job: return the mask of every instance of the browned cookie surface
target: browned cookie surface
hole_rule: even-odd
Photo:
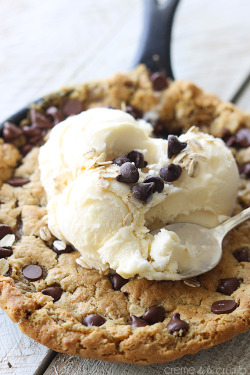
[[[106,81],[86,84],[73,89],[66,89],[47,98],[43,104],[32,110],[28,118],[23,121],[21,133],[8,124],[4,132],[5,142],[0,142],[0,238],[2,242],[0,250],[0,298],[0,305],[14,321],[19,323],[20,329],[31,337],[54,350],[84,357],[140,364],[170,361],[188,353],[193,353],[227,340],[250,327],[250,223],[246,222],[230,233],[224,240],[222,260],[215,269],[196,279],[178,282],[170,281],[151,281],[144,279],[125,280],[118,275],[101,274],[96,270],[84,269],[74,261],[80,254],[69,247],[64,249],[51,234],[47,225],[46,197],[40,182],[38,164],[39,145],[46,139],[46,132],[65,117],[91,107],[108,106],[125,110],[138,118],[145,116],[154,126],[156,135],[178,134],[194,124],[216,136],[221,136],[232,149],[240,168],[241,181],[235,213],[250,205],[250,117],[232,105],[221,101],[210,94],[205,94],[192,83],[179,81],[174,82],[166,81],[164,85],[155,84],[144,67],[140,67],[129,74],[118,74]]]

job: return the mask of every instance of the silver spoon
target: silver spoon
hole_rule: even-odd
[[[188,263],[183,259],[178,260],[179,268],[178,279],[184,279],[196,276],[204,273],[214,268],[219,262],[222,256],[222,241],[226,234],[232,229],[244,221],[250,218],[250,207],[240,213],[224,222],[224,223],[214,228],[209,229],[199,225],[190,223],[177,223],[165,226],[163,228],[169,231],[175,232],[179,237],[182,245],[184,245],[188,250],[190,257]],[[152,236],[156,234],[161,230],[159,228],[155,231],[151,232]]]

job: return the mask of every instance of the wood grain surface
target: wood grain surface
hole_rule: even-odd
[[[111,363],[93,360],[82,359],[77,357],[72,357],[60,354],[56,356],[47,370],[44,375],[66,375],[70,374],[75,375],[102,375],[106,374],[111,375],[174,375],[223,375],[227,374],[247,375],[250,373],[249,346],[250,335],[247,332],[238,336],[231,341],[198,353],[194,355],[187,355],[175,361],[165,364],[157,364],[146,366],[140,366],[125,364]]]
[[[143,0],[124,0],[118,2],[114,0],[52,0],[0,0],[0,92],[2,93],[0,103],[0,123],[8,116],[35,99],[64,85],[76,84],[88,80],[103,78],[111,75],[117,71],[128,71],[133,65],[133,61],[143,27]],[[213,92],[225,100],[230,100],[250,72],[250,2],[245,0],[181,0],[173,28],[172,59],[176,78],[191,80],[207,91]],[[84,374],[170,374],[237,374],[241,375],[250,373],[249,362],[250,333],[244,333],[229,342],[191,356],[186,356],[169,364],[141,367],[119,364],[112,364],[58,354],[46,370],[45,375]],[[39,375],[43,373],[51,358],[52,352],[21,333],[16,325],[10,321],[2,311],[0,317],[0,375]],[[250,111],[250,83],[236,103],[244,110]]]
[[[217,94],[222,100],[230,100],[239,86],[250,72],[250,24],[249,20],[250,2],[243,0],[220,0],[216,1],[202,0],[182,0],[180,4],[176,17],[174,26],[173,55],[173,64],[175,73],[177,78],[183,78],[195,82],[205,90]],[[250,112],[250,104],[246,109]]]
[[[36,342],[25,335],[16,327],[18,326],[11,321],[1,308],[0,311],[0,375],[7,375],[11,374],[20,375],[28,375],[33,374],[37,371],[38,375],[39,368],[43,370],[49,360],[53,358],[53,352],[44,346]]]

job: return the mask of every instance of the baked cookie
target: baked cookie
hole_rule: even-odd
[[[145,117],[153,125],[155,136],[159,137],[186,132],[193,124],[217,137],[221,137],[232,150],[237,161],[241,175],[241,180],[235,214],[250,206],[250,116],[228,103],[224,103],[214,96],[203,92],[190,82],[166,80],[162,74],[150,75],[143,65],[128,74],[118,74],[108,80],[85,84],[75,88],[67,88],[49,96],[31,109],[18,127],[11,123],[5,123],[0,148],[0,224],[0,287],[0,305],[26,335],[56,351],[88,358],[137,364],[147,364],[171,361],[186,354],[193,353],[230,339],[250,327],[250,253],[249,236],[250,222],[246,222],[229,233],[224,240],[222,260],[215,269],[197,278],[183,281],[155,281],[139,278],[125,279],[112,272],[101,272],[81,267],[76,261],[80,253],[53,236],[48,228],[45,193],[41,185],[38,166],[39,146],[46,142],[48,130],[66,117],[94,107],[109,107],[122,109],[137,118]]]

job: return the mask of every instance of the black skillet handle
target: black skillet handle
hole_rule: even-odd
[[[168,0],[162,1],[158,0],[144,0],[144,28],[141,40],[137,57],[133,65],[136,66],[141,63],[145,64],[151,72],[164,71],[167,77],[174,78],[171,66],[171,56],[170,52],[172,24],[176,8],[180,0]],[[6,120],[18,124],[27,115],[28,107],[26,107],[11,116]],[[5,121],[0,124],[0,135],[1,137],[1,132]],[[42,100],[40,99],[33,103],[36,103]]]
[[[164,71],[167,77],[174,78],[171,66],[171,33],[174,16],[179,0],[167,0],[163,1],[151,0],[144,0],[144,28],[139,47],[138,55],[133,65],[135,66],[141,63],[145,64],[152,73],[158,71]]]

